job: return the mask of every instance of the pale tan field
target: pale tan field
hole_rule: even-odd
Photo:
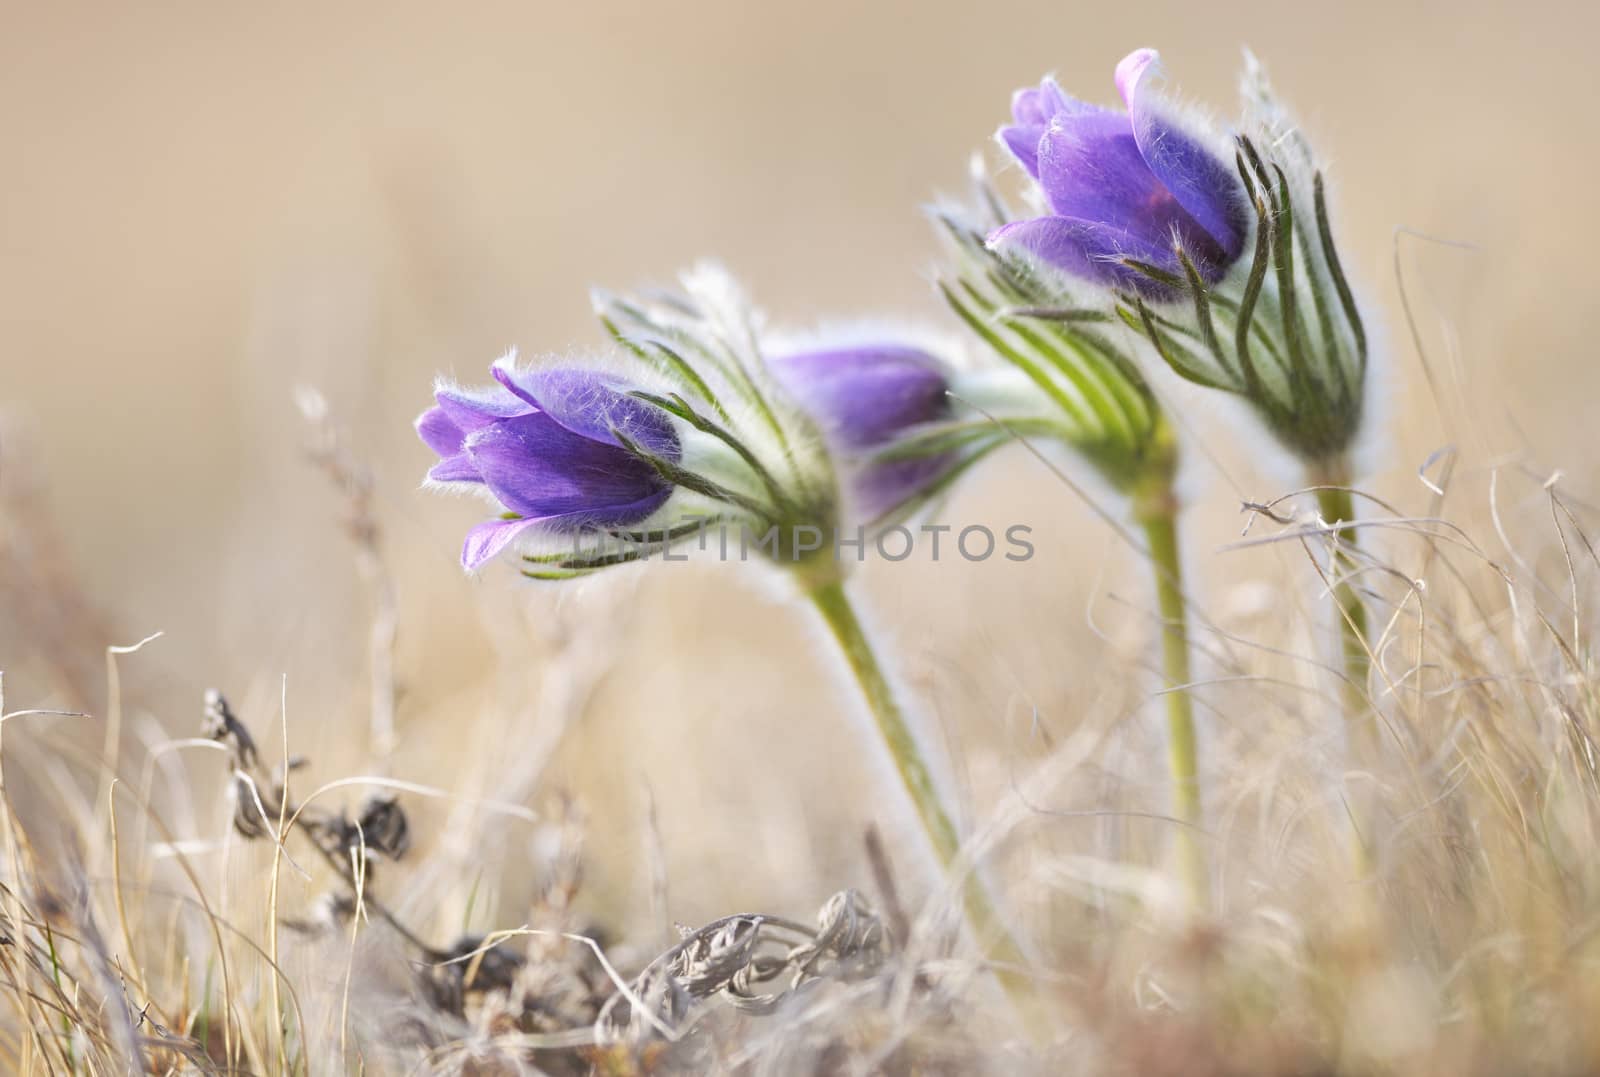
[[[505,565],[466,578],[456,552],[482,508],[418,489],[431,456],[410,430],[439,371],[473,382],[511,345],[530,355],[602,348],[586,291],[661,282],[704,255],[725,260],[777,323],[798,328],[871,316],[952,325],[928,284],[936,246],[918,206],[963,184],[967,159],[1005,116],[1010,91],[1053,69],[1070,92],[1111,101],[1111,67],[1133,46],[1156,45],[1185,94],[1231,116],[1241,45],[1261,56],[1329,163],[1346,263],[1370,296],[1385,354],[1363,485],[1409,516],[1447,515],[1570,624],[1594,615],[1594,568],[1566,571],[1545,479],[1592,533],[1597,480],[1593,177],[1600,161],[1594,11],[1578,4],[766,4],[364,5],[7,6],[0,49],[0,648],[6,708],[81,709],[96,718],[7,722],[6,786],[45,861],[83,847],[90,891],[110,890],[105,799],[106,646],[164,635],[121,659],[119,775],[136,788],[152,744],[198,735],[205,689],[224,691],[271,761],[305,755],[304,789],[350,775],[381,774],[448,793],[406,796],[417,867],[385,866],[378,886],[412,927],[436,941],[527,924],[559,827],[486,813],[478,801],[525,805],[549,821],[566,795],[584,819],[579,921],[648,952],[670,940],[670,925],[759,910],[806,920],[837,889],[875,890],[862,832],[882,827],[908,905],[933,881],[918,835],[816,630],[756,566],[697,564],[624,569],[567,587],[526,583]],[[1029,790],[1033,814],[1008,848],[1017,917],[1057,955],[1098,954],[1101,965],[1070,968],[1131,1009],[1163,917],[1140,918],[1123,953],[1092,945],[1120,907],[1078,857],[1160,864],[1160,826],[1053,812],[1165,811],[1166,783],[1155,729],[1152,602],[1136,557],[1079,497],[1018,448],[977,470],[945,511],[950,520],[1035,529],[1031,562],[866,564],[858,581],[885,648],[954,771],[969,822],[983,821],[1083,727],[1102,731],[1086,760]],[[1248,936],[1267,905],[1303,925],[1341,918],[1354,905],[1323,796],[1337,718],[1312,668],[1257,655],[1250,642],[1328,658],[1317,579],[1299,544],[1238,550],[1241,500],[1267,501],[1302,484],[1262,437],[1237,437],[1237,413],[1162,381],[1189,436],[1188,569],[1204,616],[1246,641],[1243,662],[1301,686],[1202,695],[1209,763],[1217,772],[1220,919]],[[1345,1016],[1401,1007],[1411,1038],[1356,1037],[1328,1055],[1443,1074],[1519,1024],[1441,1002],[1450,948],[1507,937],[1570,938],[1599,910],[1589,867],[1570,901],[1452,899],[1472,927],[1407,950],[1424,929],[1389,909],[1396,962],[1328,975]],[[163,754],[152,797],[211,897],[245,934],[264,940],[271,847],[229,840],[222,755],[197,749]],[[350,504],[313,460],[296,387],[319,390],[348,455],[370,470],[380,566],[362,560],[345,524]],[[1461,677],[1552,676],[1537,640],[1498,669],[1441,659],[1406,719],[1444,741],[1457,712],[1425,719],[1422,692]],[[1390,867],[1424,922],[1441,882],[1421,838]],[[131,798],[118,804],[123,863],[157,888],[184,889],[175,865],[126,848],[141,813]],[[304,918],[332,882],[310,862],[280,876],[277,913]],[[290,950],[289,979],[338,980],[342,943]],[[1479,642],[1463,591],[1439,578],[1441,636]],[[1479,566],[1472,617],[1508,634],[1507,589]],[[393,598],[393,755],[374,740],[374,711],[385,712],[386,595]],[[200,992],[208,935],[190,925],[171,944],[194,952],[189,1001],[155,1000],[172,1023]],[[1500,702],[1525,763],[1563,750]],[[1442,509],[1417,472],[1448,445],[1460,451]],[[1410,579],[1432,570],[1416,540],[1394,537],[1384,553]],[[141,894],[131,933],[170,931],[172,909]],[[1541,780],[1507,765],[1505,797],[1537,794]],[[1485,839],[1481,864],[1522,865],[1499,838]],[[1302,826],[1271,789],[1301,797],[1320,821]],[[175,967],[163,936],[143,970]],[[1396,285],[1403,279],[1422,353],[1412,339]],[[1153,1056],[1126,1071],[1184,1072]]]

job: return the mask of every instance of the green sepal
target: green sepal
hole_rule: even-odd
[[[792,509],[790,499],[768,470],[747,446],[723,427],[700,415],[682,397],[675,394],[666,397],[640,390],[629,392],[632,397],[651,404],[688,423],[695,428],[716,438],[734,451],[756,475],[780,510],[786,512]]]

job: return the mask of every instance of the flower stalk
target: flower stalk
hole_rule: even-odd
[[[1195,911],[1209,907],[1209,877],[1202,843],[1203,809],[1199,776],[1197,737],[1189,685],[1192,681],[1181,555],[1177,523],[1179,506],[1169,481],[1155,484],[1150,492],[1136,499],[1134,513],[1145,534],[1162,624],[1162,667],[1165,689],[1169,770],[1174,817],[1180,822],[1175,841],[1179,873]]]
[[[1341,694],[1348,733],[1348,752],[1357,768],[1371,768],[1381,757],[1377,718],[1368,691],[1371,656],[1367,610],[1350,576],[1358,564],[1351,551],[1357,543],[1355,528],[1336,529],[1333,539],[1332,594],[1338,614],[1342,673]],[[1354,865],[1361,876],[1369,875],[1375,866],[1374,833],[1375,812],[1371,797],[1357,797],[1350,809],[1355,832]],[[1333,528],[1356,521],[1351,488],[1341,483],[1330,483],[1317,488],[1319,511],[1324,522]]]
[[[936,791],[932,776],[894,695],[893,689],[845,592],[843,580],[835,578],[815,584],[807,595],[825,622],[847,662],[926,833],[941,864],[948,868],[958,855],[959,836]]]
[[[961,846],[959,834],[938,793],[930,769],[894,693],[894,689],[847,594],[843,579],[836,575],[812,582],[807,591],[808,597],[830,631],[848,665],[928,839],[942,868],[948,874],[956,868]],[[961,889],[967,923],[980,949],[997,965],[997,977],[1025,1017],[1030,1011],[1022,969],[1026,963],[1018,944],[999,919],[974,865],[968,872]]]
[[[1335,577],[1332,591],[1339,612],[1342,664],[1345,676],[1345,693],[1349,717],[1354,723],[1359,715],[1371,710],[1367,699],[1367,682],[1370,665],[1366,609],[1348,574],[1355,566],[1355,561],[1349,550],[1357,545],[1356,531],[1346,526],[1336,533]],[[1325,486],[1316,491],[1321,518],[1330,526],[1349,525],[1356,520],[1351,491],[1345,486]]]

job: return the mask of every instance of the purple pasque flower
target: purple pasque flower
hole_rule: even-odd
[[[1037,182],[1050,214],[1004,225],[988,237],[991,248],[1022,252],[1076,276],[1160,299],[1174,298],[1175,291],[1123,262],[1129,257],[1181,277],[1185,273],[1177,251],[1184,250],[1207,285],[1216,283],[1244,251],[1252,217],[1239,176],[1198,134],[1174,120],[1156,95],[1160,59],[1154,49],[1139,49],[1119,62],[1114,79],[1128,111],[1109,110],[1067,97],[1050,78],[1013,96],[1013,123],[1000,129],[999,140]]]
[[[943,476],[957,460],[950,452],[888,460],[861,459],[893,444],[914,428],[949,418],[948,381],[943,364],[924,351],[900,345],[867,345],[800,352],[769,358],[768,365],[781,385],[817,422],[839,456],[860,461],[851,483],[863,511],[877,517],[903,504]]]
[[[415,421],[419,435],[442,459],[427,474],[435,483],[481,485],[514,516],[481,524],[469,531],[462,553],[462,565],[471,571],[495,556],[522,533],[535,526],[562,531],[630,526],[647,518],[667,500],[673,490],[650,462],[624,446],[617,434],[649,453],[675,463],[682,451],[673,423],[663,412],[631,396],[597,371],[569,369],[517,371],[507,358],[491,367],[497,385],[474,391],[442,386],[436,390],[436,403]]]

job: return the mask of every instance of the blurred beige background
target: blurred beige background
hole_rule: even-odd
[[[1375,456],[1375,482],[1415,491],[1414,471],[1443,439],[1393,297],[1396,228],[1476,244],[1475,253],[1411,243],[1404,250],[1422,332],[1479,401],[1456,419],[1524,432],[1538,457],[1593,479],[1593,184],[1600,148],[1593,41],[1600,21],[1589,4],[692,3],[7,5],[0,51],[0,483],[35,483],[54,518],[62,565],[106,619],[102,638],[59,627],[60,601],[28,609],[15,557],[0,626],[9,705],[101,703],[101,647],[167,633],[127,667],[141,722],[188,735],[210,684],[267,724],[287,674],[293,742],[330,778],[364,759],[367,597],[338,524],[339,498],[304,460],[293,386],[317,385],[376,473],[378,514],[400,601],[400,775],[461,791],[515,754],[543,711],[540,631],[603,617],[602,646],[615,657],[583,722],[565,729],[550,781],[580,793],[591,814],[592,879],[602,909],[641,909],[646,787],[655,797],[678,919],[764,902],[800,911],[831,886],[865,881],[857,835],[864,814],[895,824],[897,806],[855,796],[870,768],[798,615],[739,574],[702,567],[620,575],[557,592],[521,586],[505,568],[467,580],[454,559],[478,508],[417,491],[429,455],[409,430],[438,370],[474,380],[510,345],[532,353],[599,346],[586,288],[658,282],[707,253],[724,258],[780,323],[875,314],[940,319],[925,272],[935,249],[918,204],[963,182],[966,159],[1005,117],[1010,90],[1053,70],[1072,93],[1109,101],[1112,65],[1133,46],[1157,45],[1181,89],[1232,116],[1240,45],[1257,51],[1331,163],[1348,260],[1386,308],[1393,432]],[[1026,734],[1033,705],[1051,722],[1090,676],[1087,596],[1112,586],[1141,602],[1121,553],[1087,509],[1020,456],[1003,478],[965,493],[957,509],[975,522],[1033,524],[1041,553],[1030,565],[868,567],[864,584],[909,676],[949,735],[992,746]],[[1207,581],[1217,545],[1237,532],[1237,495],[1280,493],[1285,475],[1235,458],[1226,477],[1196,471],[1195,573]],[[517,859],[526,837],[508,830],[474,848],[478,857]],[[1138,669],[1138,619],[1119,675]]]

